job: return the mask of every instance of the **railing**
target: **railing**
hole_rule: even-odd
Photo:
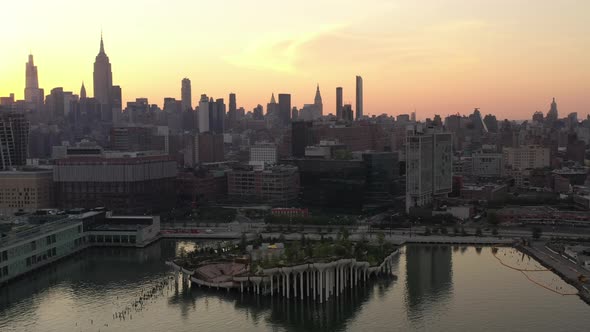
[[[13,231],[9,232],[7,236],[0,238],[0,247],[8,246],[40,235],[49,233],[60,229],[66,226],[75,224],[76,223],[81,223],[81,221],[75,219],[66,218],[50,222],[40,225],[30,227],[21,231]]]

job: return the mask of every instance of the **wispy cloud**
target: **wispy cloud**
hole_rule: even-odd
[[[241,52],[223,57],[224,60],[235,66],[252,69],[269,70],[282,73],[291,74],[301,74],[304,72],[296,66],[298,62],[303,56],[304,45],[320,38],[324,35],[329,34],[344,27],[344,25],[336,24],[324,26],[316,31],[312,32],[303,32],[299,34],[288,36],[267,36],[263,39],[258,40],[248,46]]]

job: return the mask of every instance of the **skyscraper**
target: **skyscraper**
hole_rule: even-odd
[[[337,87],[336,90],[336,116],[338,120],[341,120],[343,117],[342,111],[343,105],[343,88],[341,87]]]
[[[208,132],[210,129],[209,124],[210,126],[209,111],[209,99],[206,94],[202,94],[201,97],[199,104],[198,114],[199,132],[202,133]]]
[[[236,99],[236,95],[235,93],[231,93],[229,94],[228,117],[228,126],[229,128],[233,128],[235,126],[237,118],[237,113],[236,115],[237,108]]]
[[[224,127],[224,122],[226,111],[226,106],[223,98],[220,98],[215,100],[215,109],[214,111],[216,112],[215,121],[214,127],[211,128],[211,130],[218,134],[223,134],[225,126]]]
[[[87,95],[85,87],[83,81],[82,84],[80,92],[80,100],[86,99],[87,97]]]
[[[323,105],[321,96],[319,88],[319,84],[318,83],[314,100],[314,104],[316,113],[316,117],[320,117],[323,116]]]
[[[94,97],[99,105],[110,105],[112,101],[111,99],[112,81],[112,76],[111,65],[108,57],[105,52],[104,47],[103,39],[101,33],[100,49],[95,61],[94,66],[93,79]]]
[[[186,78],[185,77],[182,81],[181,90],[181,103],[182,111],[191,111],[192,109],[192,100],[191,83],[190,79]]]
[[[556,98],[553,98],[550,109],[546,117],[547,121],[553,122],[557,120],[558,118],[558,112],[557,105],[555,99]]]
[[[363,117],[363,81],[361,76],[356,76],[356,118],[357,120]]]
[[[37,66],[34,65],[33,56],[31,53],[26,64],[26,83],[24,95],[25,95],[25,102],[34,107],[38,110],[43,104],[44,94],[43,90],[39,88],[38,79],[38,75]]]
[[[282,125],[284,126],[288,126],[291,120],[291,95],[289,94],[279,94],[279,101],[278,105],[279,111],[279,116],[281,120]]]
[[[13,167],[26,165],[29,134],[29,123],[26,119],[24,113],[8,112],[0,112],[0,170],[6,170]]]

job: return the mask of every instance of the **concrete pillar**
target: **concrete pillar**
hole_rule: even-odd
[[[243,283],[244,282],[240,281],[240,290],[242,294],[243,292]]]
[[[282,290],[282,296],[285,297],[286,295],[286,280],[285,282],[286,276],[283,274],[281,274]]]
[[[271,294],[271,298],[274,294],[274,276],[272,273],[270,276],[271,285],[271,289],[270,292]]]
[[[311,279],[310,275],[310,271],[309,269],[304,272],[307,274],[307,281],[306,286],[307,284],[306,291],[306,297],[309,298],[309,294],[311,285],[310,281]]]
[[[304,292],[303,287],[304,271],[302,271],[302,273],[301,271],[299,275],[300,281],[300,299],[303,300],[303,294]]]
[[[297,275],[299,274],[295,273],[293,275],[293,295],[296,300],[297,297]]]
[[[316,271],[314,270],[312,270],[312,280],[313,292],[312,290],[313,295],[313,299],[316,300]]]
[[[340,267],[338,266],[336,266],[335,271],[335,288],[336,296],[340,295],[339,294],[339,288],[340,284],[339,275]]]
[[[351,289],[353,285],[353,267],[351,264],[350,271],[350,276],[349,285]]]
[[[319,297],[320,303],[323,303],[323,274],[324,274],[322,270],[319,270]]]
[[[290,286],[289,288],[290,284],[289,280],[290,278],[288,273],[286,276],[286,285],[287,299],[291,298],[290,297]]]

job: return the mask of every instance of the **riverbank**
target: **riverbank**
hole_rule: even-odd
[[[558,254],[553,252],[546,248],[544,243],[538,242],[533,242],[531,246],[517,245],[516,248],[522,252],[532,257],[542,265],[556,274],[562,279],[574,287],[578,290],[578,296],[585,302],[590,305],[590,293],[584,284],[578,280],[578,276],[582,273],[576,268],[581,268]]]

